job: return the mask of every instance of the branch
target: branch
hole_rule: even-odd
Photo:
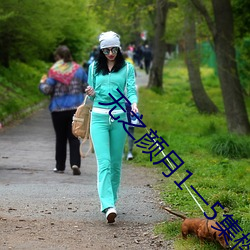
[[[163,22],[163,17],[167,15],[166,14],[167,13],[169,9],[173,8],[177,8],[178,5],[174,2],[170,2],[167,0],[158,0],[157,5],[159,9],[160,7],[160,13],[161,19]],[[164,14],[162,13],[166,13]],[[164,21],[165,23],[165,20]]]
[[[211,32],[213,37],[215,37],[216,33],[216,29],[215,25],[206,8],[203,3],[199,0],[191,0],[192,3],[197,10],[202,14],[205,19],[209,29]]]

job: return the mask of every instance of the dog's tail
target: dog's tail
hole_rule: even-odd
[[[185,220],[187,217],[185,215],[177,213],[178,212],[174,212],[170,209],[164,206],[162,206],[162,208],[172,214]]]

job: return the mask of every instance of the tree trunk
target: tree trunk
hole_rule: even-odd
[[[232,9],[230,4],[230,0],[212,0],[213,8],[215,19],[215,26],[216,32],[213,37],[214,41],[216,55],[218,67],[218,73],[221,85],[222,92],[226,116],[227,120],[228,128],[230,132],[234,132],[240,134],[245,134],[250,133],[250,126],[249,122],[243,94],[239,79],[237,68],[234,44],[233,29],[233,20]]]
[[[163,73],[163,69],[165,57],[166,49],[166,44],[164,40],[165,29],[166,25],[166,20],[168,9],[168,1],[166,0],[157,0],[156,12],[155,23],[155,34],[153,46],[153,59],[152,66],[150,71],[148,87],[150,88],[152,87],[156,87],[162,89],[163,87],[163,79],[162,81]]]
[[[193,98],[197,108],[200,113],[206,113],[210,114],[219,112],[216,106],[211,100],[207,94],[202,83],[200,72],[200,58],[196,46],[196,35],[195,18],[189,14],[193,11],[192,6],[187,6],[186,16],[185,21],[185,49],[186,61],[188,72],[190,85]]]

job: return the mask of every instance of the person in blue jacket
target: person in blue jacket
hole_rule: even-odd
[[[72,118],[78,106],[82,104],[84,99],[84,91],[87,84],[87,74],[80,65],[73,61],[70,50],[67,46],[62,45],[57,48],[54,55],[56,61],[49,71],[47,76],[43,77],[39,85],[40,92],[51,96],[49,107],[51,113],[52,121],[56,137],[56,150],[55,155],[56,165],[53,172],[60,173],[64,173],[66,166],[67,142],[69,142],[70,160],[70,165],[73,171],[73,175],[80,175],[81,173],[80,169],[81,159],[79,150],[80,142],[72,133]]]
[[[137,97],[135,85],[135,71],[133,65],[125,62],[124,58],[121,52],[120,41],[120,36],[113,31],[104,32],[99,36],[100,48],[99,58],[90,65],[88,75],[88,82],[89,86],[86,88],[86,92],[93,101],[93,107],[91,117],[90,133],[93,143],[97,161],[98,172],[97,175],[97,185],[101,206],[101,210],[106,216],[108,223],[113,223],[117,215],[116,207],[115,207],[118,197],[118,190],[120,185],[122,158],[124,146],[127,134],[123,127],[121,120],[127,121],[127,117],[125,105],[125,100],[117,90],[118,89],[123,95],[126,88],[126,95],[131,104],[131,110],[138,113],[137,102]],[[119,105],[111,103],[114,102],[110,94],[117,100],[120,98]],[[116,106],[112,113],[112,117],[108,112]],[[104,102],[109,105],[103,105]]]

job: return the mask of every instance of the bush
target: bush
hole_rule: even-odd
[[[211,146],[211,150],[213,154],[233,159],[245,158],[249,158],[250,156],[250,146],[249,139],[240,137],[235,135],[222,135],[213,139],[212,138]]]

